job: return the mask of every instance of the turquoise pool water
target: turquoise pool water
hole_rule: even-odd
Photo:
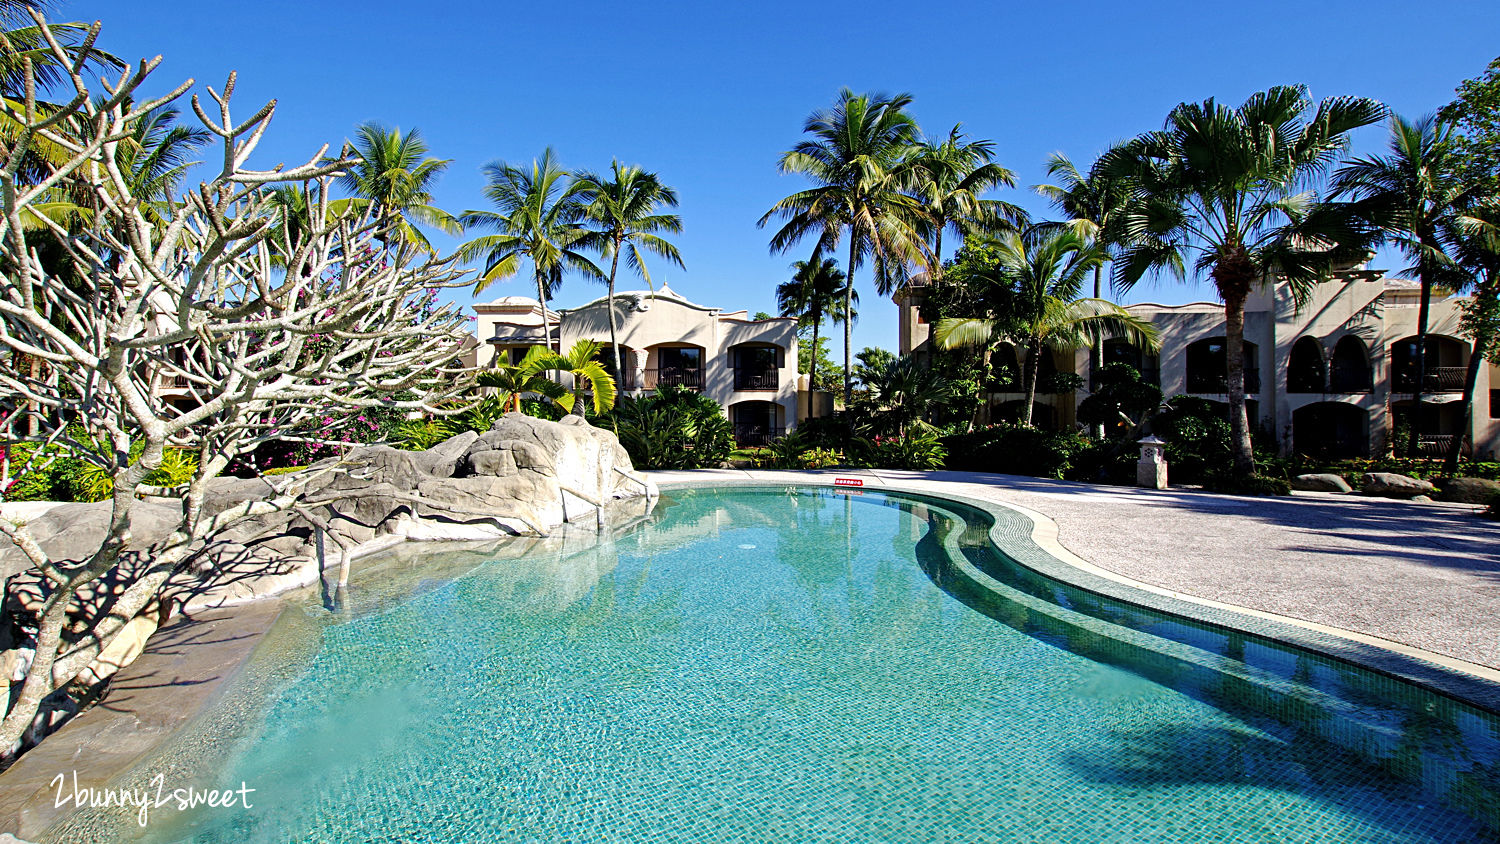
[[[739,489],[673,492],[645,523],[597,548],[488,563],[442,584],[343,618],[309,607],[308,657],[238,720],[239,734],[198,776],[205,785],[255,787],[253,809],[156,813],[147,840],[344,842],[607,841],[1488,841],[1500,752],[1494,717],[1327,661],[1074,594],[1008,563],[985,542],[982,517],[958,505],[896,495],[845,496],[822,490]],[[1000,590],[977,590],[954,557],[1002,582]]]

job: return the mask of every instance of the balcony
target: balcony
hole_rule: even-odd
[[[1467,369],[1461,366],[1428,366],[1426,370],[1426,376],[1422,380],[1423,393],[1463,392]],[[1396,370],[1393,377],[1394,391],[1398,393],[1414,393],[1417,381],[1415,365],[1409,365]]]
[[[1418,457],[1439,458],[1446,457],[1452,446],[1455,435],[1424,435],[1418,435],[1417,450]]]
[[[683,387],[694,390],[701,391],[704,385],[704,376],[702,368],[668,367],[664,368],[646,368],[645,373],[645,389],[649,390],[667,386]]]
[[[768,390],[773,391],[779,389],[779,370],[773,369],[734,368],[734,390]]]
[[[786,435],[785,428],[771,426],[760,424],[734,424],[733,429],[735,441],[739,447],[767,446],[771,441]]]
[[[1200,372],[1189,371],[1187,378],[1187,392],[1191,393],[1214,394],[1228,394],[1228,379],[1226,373]],[[1244,386],[1246,394],[1258,394],[1261,388],[1259,372],[1255,370],[1245,370],[1244,375]]]

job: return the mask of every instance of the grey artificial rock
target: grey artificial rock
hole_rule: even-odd
[[[1448,481],[1437,496],[1438,501],[1471,504],[1488,504],[1493,497],[1500,496],[1500,482],[1480,478],[1462,477]]]
[[[1435,488],[1430,482],[1394,473],[1377,472],[1364,474],[1361,490],[1365,495],[1405,499],[1411,499],[1417,496],[1431,494]]]
[[[1352,487],[1339,475],[1330,473],[1301,474],[1291,481],[1291,486],[1294,490],[1339,493],[1348,493],[1352,491]]]

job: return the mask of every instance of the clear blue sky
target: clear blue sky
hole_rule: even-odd
[[[808,249],[772,257],[756,221],[775,201],[802,186],[798,179],[776,173],[777,155],[796,141],[808,112],[831,103],[838,89],[913,93],[915,117],[934,136],[961,121],[973,136],[996,140],[999,161],[1017,172],[1021,187],[1000,195],[1044,214],[1048,207],[1024,188],[1044,180],[1043,161],[1056,150],[1085,165],[1111,143],[1157,127],[1174,104],[1213,96],[1232,103],[1273,84],[1305,83],[1314,97],[1350,94],[1375,97],[1407,116],[1429,112],[1449,100],[1458,81],[1478,74],[1500,51],[1500,10],[1495,3],[1395,0],[1264,2],[893,3],[888,0],[736,3],[541,3],[258,0],[254,3],[159,0],[131,3],[61,0],[59,18],[104,20],[102,46],[127,59],[163,54],[155,82],[163,89],[189,76],[218,88],[231,68],[241,72],[236,101],[245,116],[273,96],[280,104],[258,162],[303,160],[325,141],[337,146],[363,120],[422,130],[436,156],[453,160],[436,191],[437,205],[456,211],[482,207],[480,165],[492,160],[528,161],[552,144],[568,167],[604,169],[614,157],[655,171],[679,190],[685,230],[678,240],[688,271],[655,266],[653,276],[694,300],[731,309],[774,310],[773,289]],[[895,347],[895,307],[875,296],[866,271],[858,280],[864,303],[853,346]],[[1177,302],[1213,297],[1204,286],[1170,283],[1133,292],[1131,299]],[[603,287],[570,277],[556,303],[565,307],[596,297]],[[1385,140],[1383,127],[1356,136],[1356,152],[1377,151]],[[481,297],[529,292],[526,271]],[[1400,259],[1383,256],[1380,265],[1399,270]]]

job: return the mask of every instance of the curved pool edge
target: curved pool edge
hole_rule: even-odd
[[[1125,577],[1077,557],[1060,544],[1058,524],[1044,514],[1009,502],[972,495],[973,489],[955,490],[949,481],[906,481],[857,472],[758,470],[754,473],[648,473],[661,489],[798,485],[817,488],[841,488],[833,482],[837,476],[875,482],[859,491],[904,493],[950,500],[983,511],[996,521],[989,531],[992,543],[1020,566],[1069,586],[1126,604],[1252,635],[1339,661],[1432,691],[1500,716],[1500,672],[1492,668],[1368,634],[1193,596]]]

